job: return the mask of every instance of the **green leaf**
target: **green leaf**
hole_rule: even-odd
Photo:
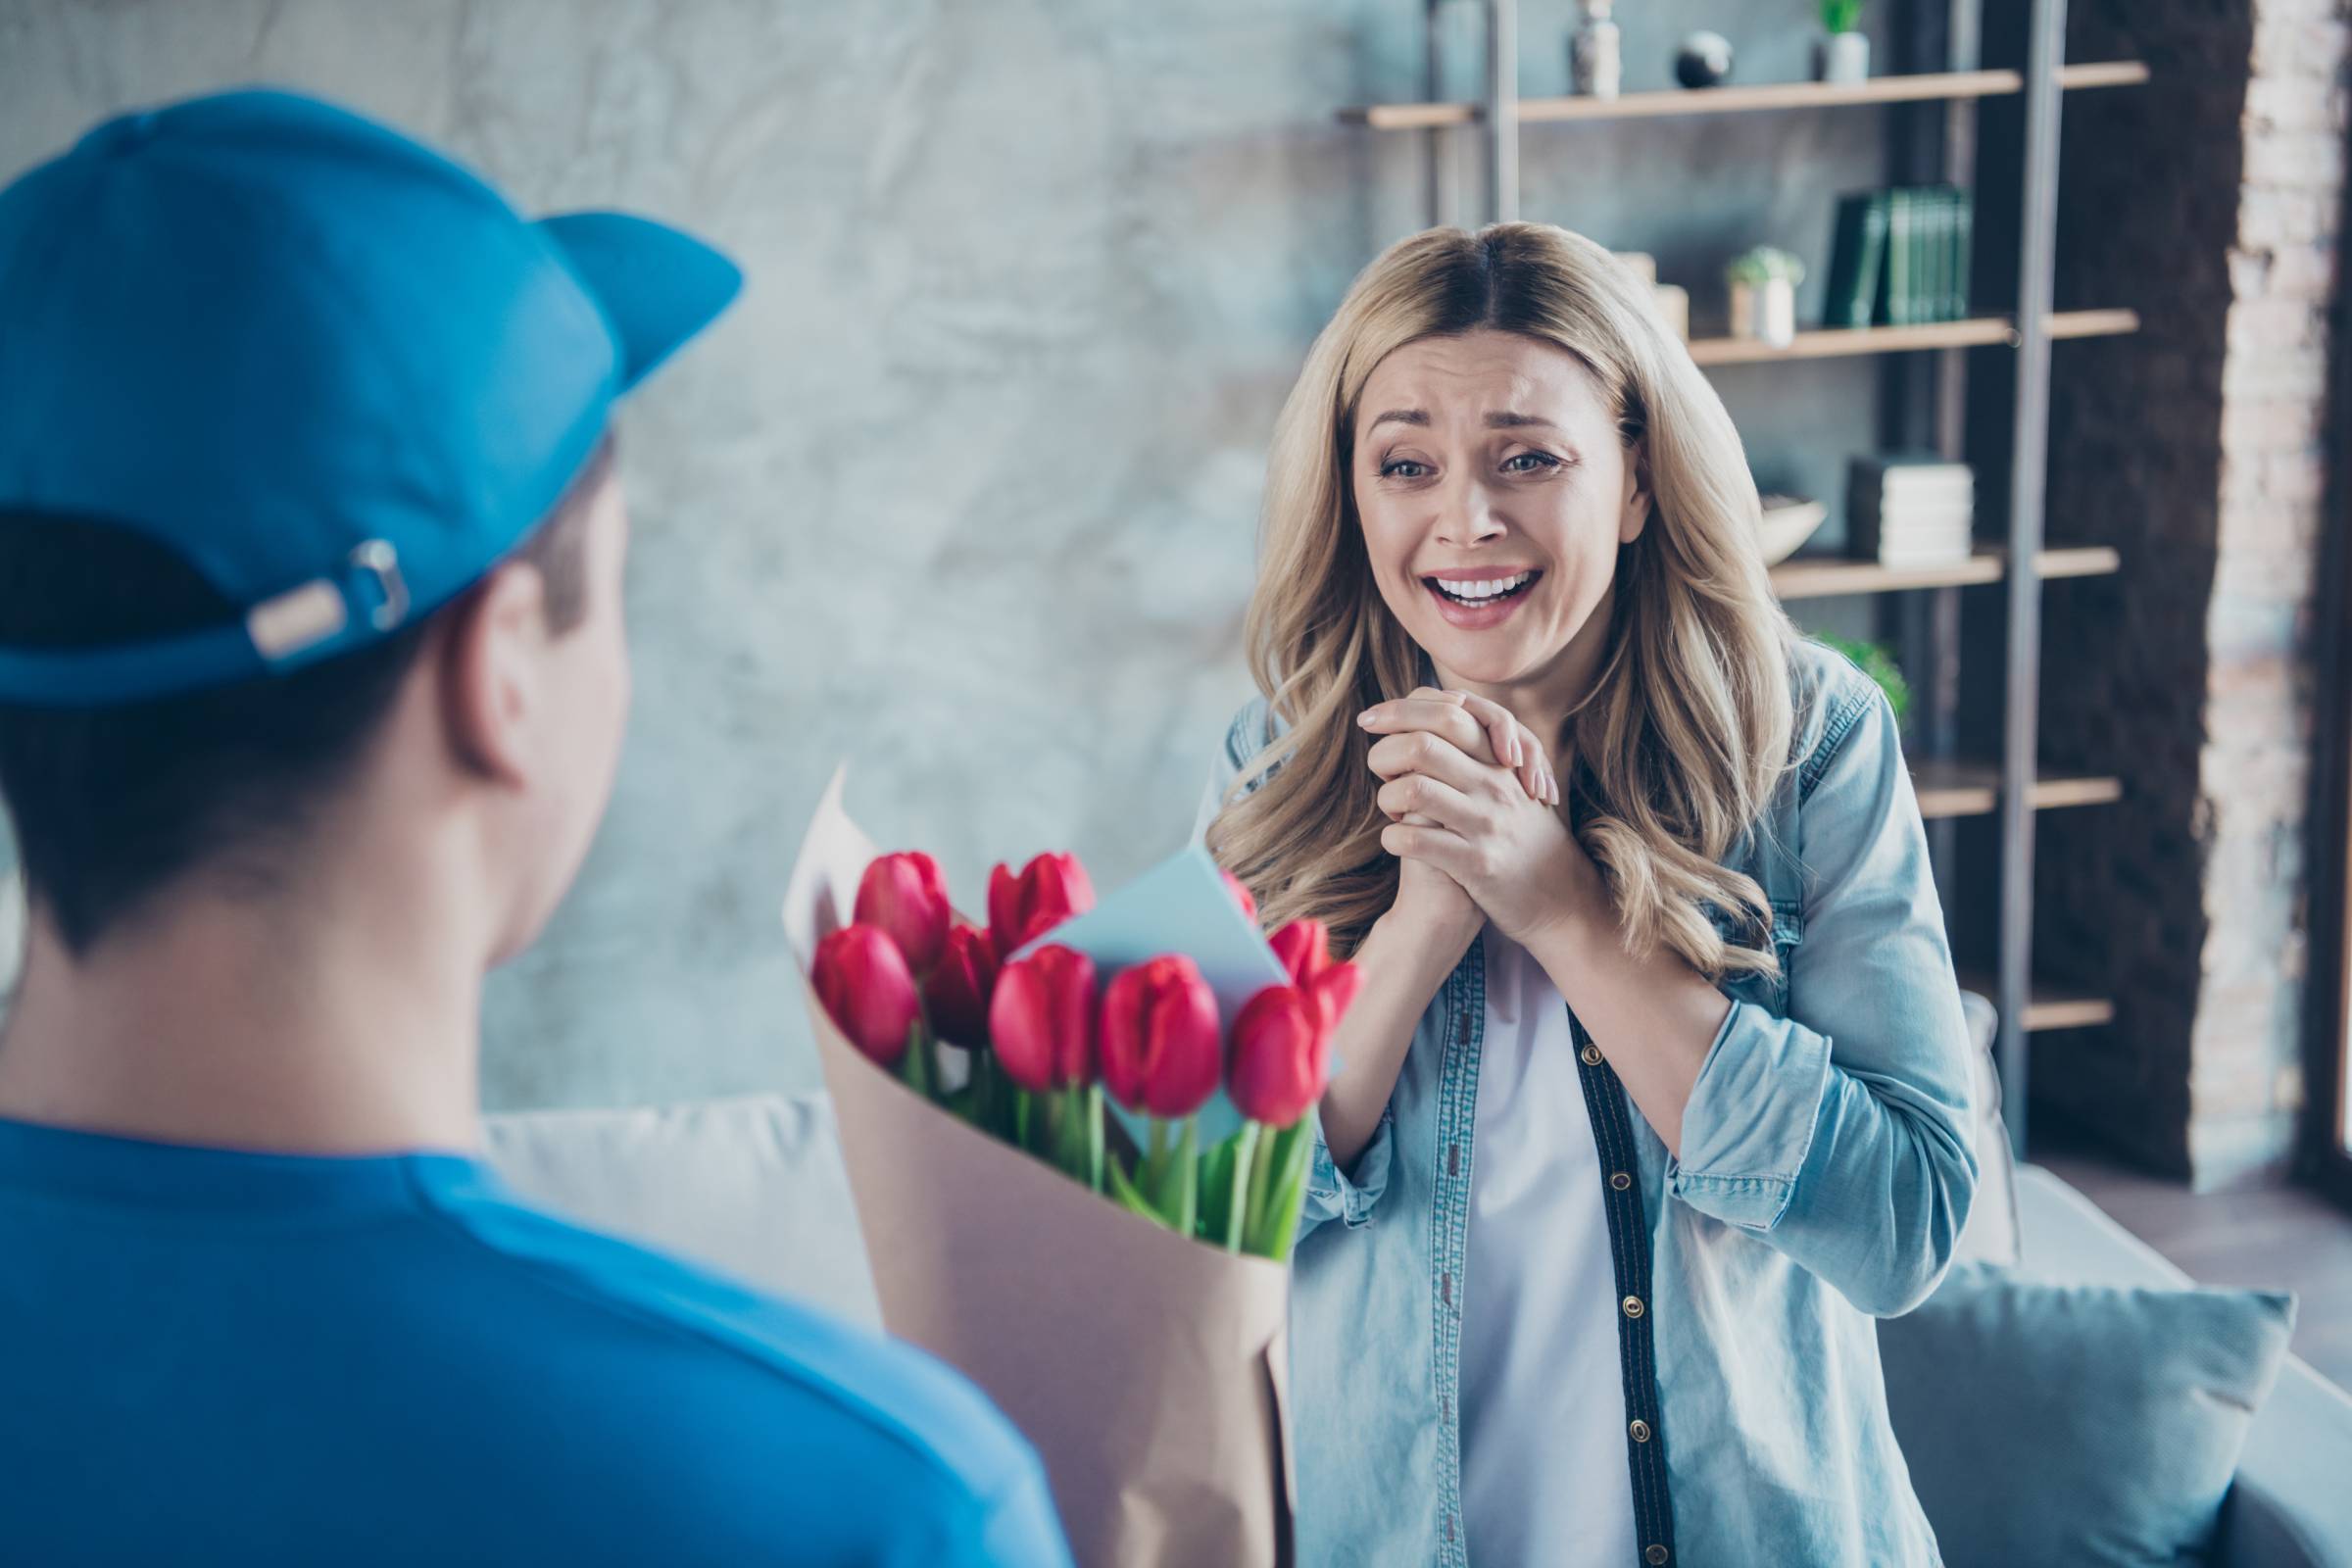
[[[1211,1147],[1202,1156],[1200,1163],[1200,1222],[1196,1234],[1205,1240],[1221,1243],[1237,1216],[1235,1168],[1240,1133]]]
[[[1908,716],[1912,704],[1912,693],[1892,651],[1885,645],[1819,633],[1812,639],[1849,659],[1882,689],[1899,724]]]
[[[1109,1193],[1122,1206],[1157,1224],[1165,1224],[1160,1214],[1129,1179],[1119,1161],[1111,1159],[1106,1166]]]
[[[1312,1142],[1302,1134],[1290,1139],[1274,1162],[1282,1167],[1256,1218],[1252,1232],[1245,1243],[1248,1251],[1279,1261],[1287,1260],[1294,1244],[1311,1159]]]

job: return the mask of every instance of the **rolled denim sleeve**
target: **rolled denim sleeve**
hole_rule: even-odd
[[[1898,1315],[1923,1301],[1946,1269],[1976,1188],[1970,1045],[1919,813],[1892,710],[1874,687],[1841,702],[1800,779],[1799,853],[1806,875],[1802,937],[1789,954],[1787,1018],[1737,999],[1709,1051],[1685,1110],[1671,1190],[1690,1206],[1756,1234],[1875,1316]]]
[[[1319,1108],[1310,1112],[1314,1146],[1296,1238],[1300,1240],[1327,1221],[1338,1220],[1351,1230],[1370,1223],[1375,1206],[1385,1193],[1393,1160],[1393,1109],[1385,1106],[1373,1135],[1354,1163],[1352,1177],[1339,1169],[1330,1152],[1320,1123]]]

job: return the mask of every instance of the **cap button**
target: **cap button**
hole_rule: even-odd
[[[109,155],[124,153],[153,138],[161,124],[158,111],[148,110],[122,116],[98,128],[90,138],[90,151]]]

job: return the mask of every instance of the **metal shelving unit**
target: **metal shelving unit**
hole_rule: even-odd
[[[2112,1002],[2037,981],[2033,972],[2034,836],[2037,812],[2114,802],[2126,787],[2121,778],[2043,775],[2036,755],[2042,595],[2045,582],[2116,573],[2123,564],[2113,549],[2048,549],[2043,532],[2051,344],[2133,332],[2138,318],[2125,310],[2053,310],[2059,131],[2064,92],[2143,85],[2150,72],[2140,62],[2063,63],[2066,0],[2019,0],[1999,18],[2024,24],[2007,62],[1984,65],[1984,0],[1897,0],[1895,24],[1902,71],[1852,85],[1795,82],[1627,94],[1612,100],[1520,97],[1517,0],[1487,0],[1487,92],[1480,102],[1439,101],[1442,0],[1429,0],[1427,102],[1346,108],[1338,118],[1377,132],[1415,132],[1424,138],[1429,222],[1464,222],[1461,170],[1467,137],[1484,144],[1485,220],[1519,219],[1522,127],[1703,116],[1891,107],[1886,168],[1891,182],[1955,184],[1979,193],[1979,277],[1998,260],[2015,266],[2015,308],[2001,315],[1929,325],[1803,332],[1784,350],[1737,339],[1698,339],[1690,345],[1693,362],[1711,371],[1795,360],[1883,356],[1883,425],[1901,426],[1947,459],[1979,458],[1980,492],[2005,498],[2006,541],[1960,564],[1903,571],[1858,561],[1797,559],[1772,572],[1783,601],[1886,594],[1925,713],[1913,769],[1956,943],[1956,824],[1971,818],[1990,819],[1998,838],[1996,893],[1986,969],[1970,980],[1993,998],[2002,1021],[1996,1048],[2012,1143],[2025,1152],[2029,1036],[2049,1030],[2102,1026],[2113,1019]],[[2012,99],[2022,107],[2023,134],[2014,171],[2003,170],[1998,212],[1978,177],[1979,106]],[[1994,675],[1963,713],[1963,588],[1999,587],[1998,611],[1973,656]],[[1971,429],[1970,355],[2006,352],[2006,396]],[[1983,760],[1963,755],[1962,730],[1973,729]]]

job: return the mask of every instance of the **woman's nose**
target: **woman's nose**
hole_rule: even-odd
[[[1493,513],[1487,488],[1475,481],[1453,486],[1444,502],[1438,518],[1440,543],[1456,548],[1485,542],[1500,535],[1505,530]]]

